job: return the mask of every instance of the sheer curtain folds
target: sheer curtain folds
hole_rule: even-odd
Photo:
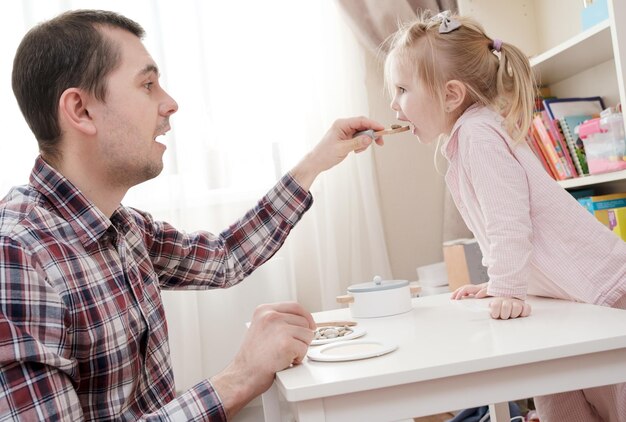
[[[0,148],[0,186],[5,193],[11,185],[25,184],[38,148],[19,111],[10,88],[11,62],[22,35],[34,24],[72,8],[101,8],[117,11],[139,22],[147,30],[146,45],[161,69],[161,82],[181,107],[171,120],[172,130],[166,137],[165,169],[158,178],[131,189],[123,203],[138,207],[185,230],[205,229],[218,233],[251,206],[318,141],[336,118],[368,114],[363,50],[343,20],[335,2],[295,0],[246,1],[163,1],[67,0],[63,1],[11,0],[3,3],[1,21],[0,106],[7,130]],[[369,280],[375,275],[391,278],[378,201],[377,184],[370,151],[349,157],[346,161],[321,176],[311,188],[316,202],[295,229],[281,251],[240,286],[224,291],[192,292],[164,292],[177,388],[184,389],[222,369],[235,352],[254,308],[259,303],[282,300],[298,300],[312,311],[336,307],[335,297],[353,283]]]

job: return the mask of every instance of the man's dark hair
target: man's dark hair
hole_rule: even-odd
[[[59,158],[58,144],[61,134],[58,117],[58,103],[61,95],[67,88],[75,87],[85,90],[104,102],[107,93],[106,76],[119,65],[120,49],[98,29],[105,26],[123,29],[135,35],[139,38],[143,38],[145,32],[139,24],[115,12],[96,10],[74,10],[62,14],[31,29],[24,37],[18,48],[14,59],[12,75],[12,87],[21,111],[39,143],[39,149],[44,157]]]

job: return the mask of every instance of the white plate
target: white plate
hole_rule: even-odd
[[[344,340],[349,340],[357,338],[362,336],[367,333],[364,329],[356,326],[349,327],[352,331],[351,333],[343,336],[333,338],[325,339],[327,338],[321,339],[314,339],[311,343],[312,346],[322,345],[336,342]]]
[[[345,341],[328,344],[318,348],[310,348],[307,355],[309,359],[318,361],[335,362],[356,360],[369,358],[383,355],[396,350],[398,346],[395,344],[380,340],[371,339],[365,340]]]

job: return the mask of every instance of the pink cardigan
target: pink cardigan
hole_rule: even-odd
[[[626,294],[626,243],[604,226],[550,177],[532,151],[525,142],[515,143],[506,132],[501,115],[487,108],[473,105],[456,121],[449,139],[441,149],[449,164],[445,179],[454,200],[466,224],[476,237],[483,255],[483,263],[488,269],[489,280],[488,295],[525,299],[527,294],[539,295],[610,306]]]

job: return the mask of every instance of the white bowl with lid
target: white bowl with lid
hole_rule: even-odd
[[[415,286],[411,286],[408,280],[383,280],[377,275],[372,282],[360,283],[349,286],[347,290],[348,295],[337,296],[337,302],[344,304],[349,304],[352,317],[357,318],[370,318],[387,316],[399,314],[407,312],[411,310],[411,296],[419,291],[419,287]]]

